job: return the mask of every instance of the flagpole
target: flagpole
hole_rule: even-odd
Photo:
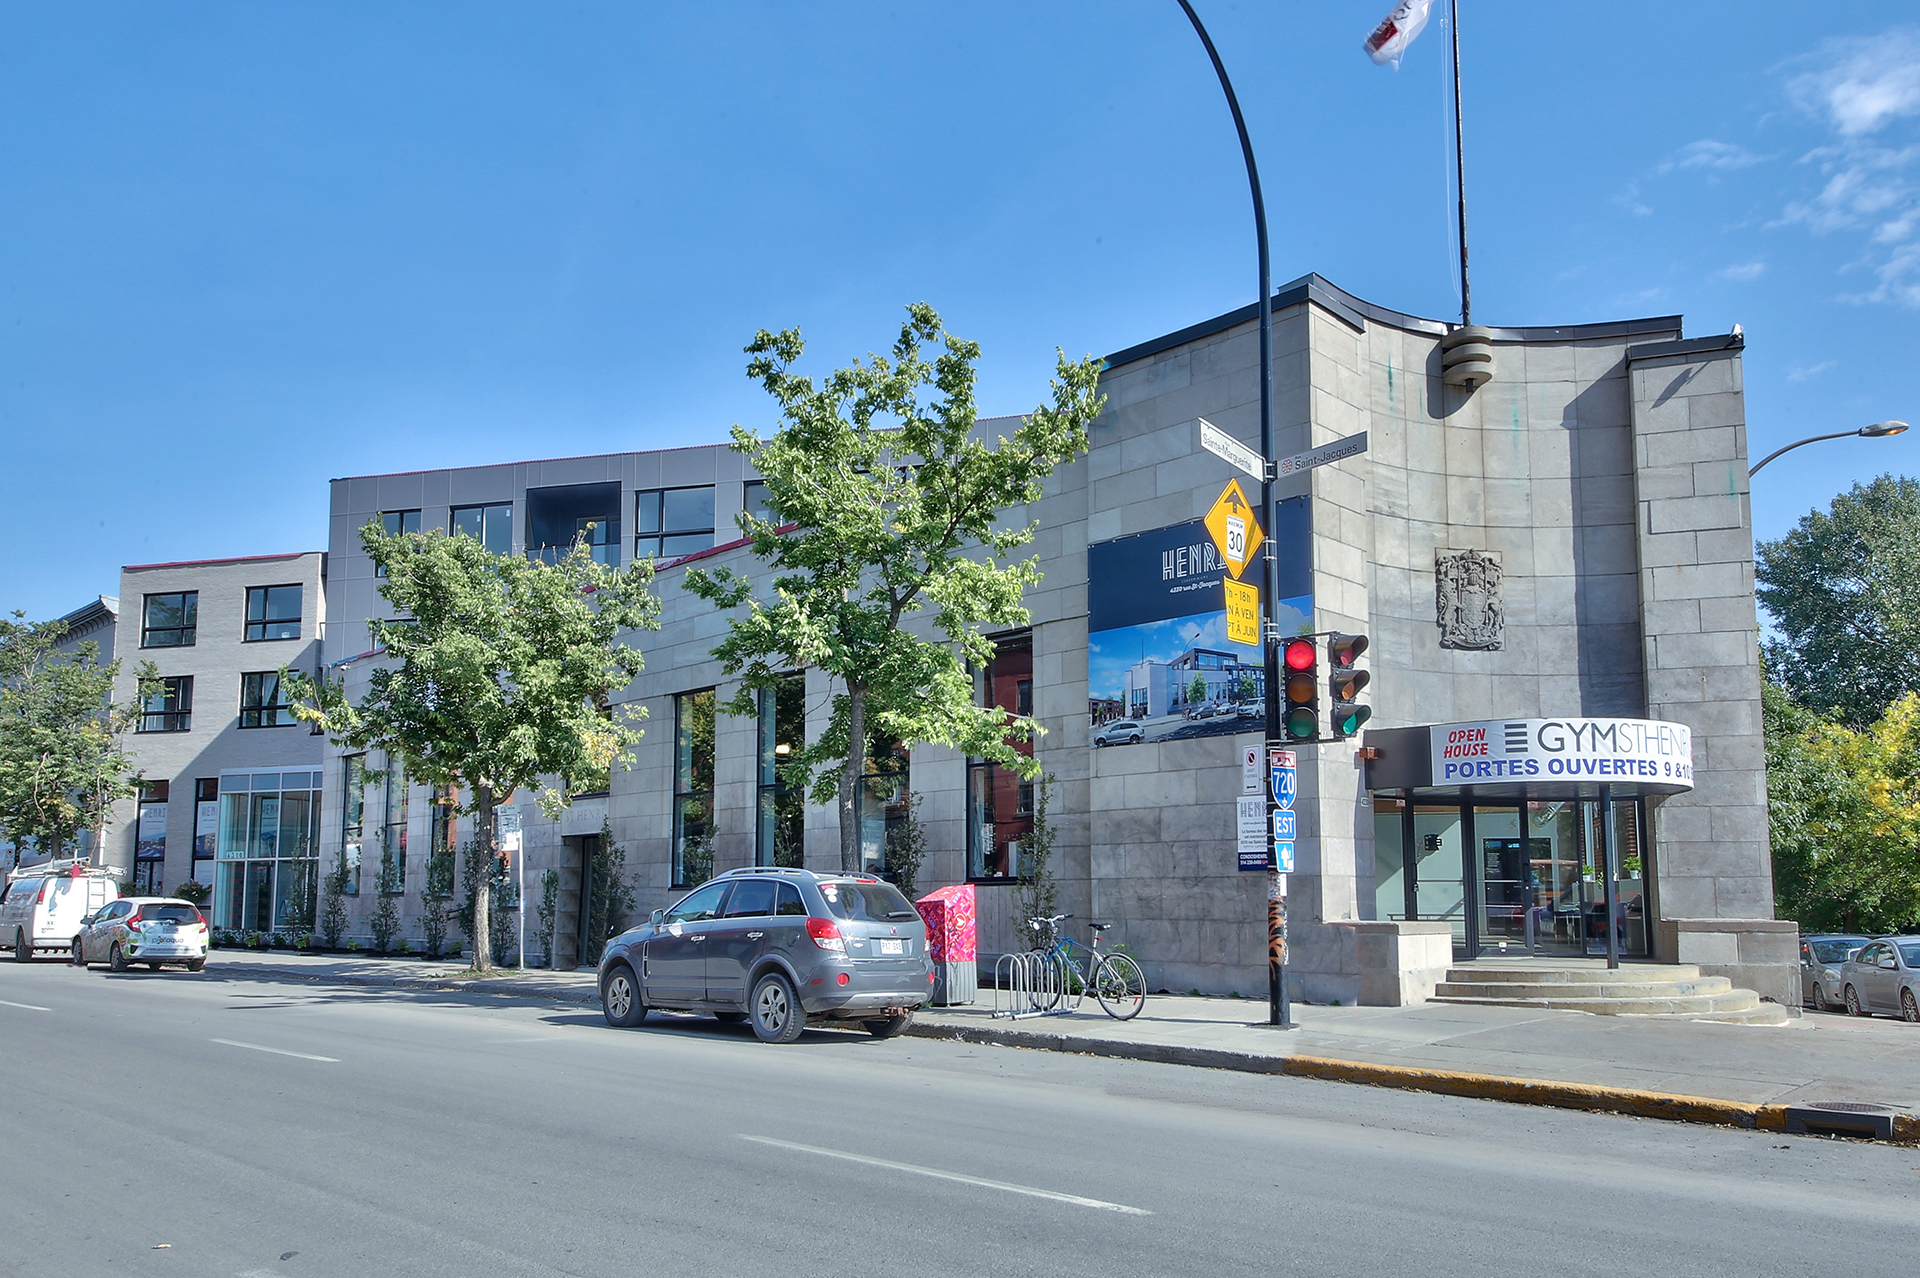
[[[1466,202],[1464,184],[1464,148],[1461,106],[1460,41],[1458,25],[1458,0],[1449,0],[1452,43],[1453,98],[1455,113],[1455,136],[1456,186],[1458,197],[1459,257],[1463,326],[1471,324]]]

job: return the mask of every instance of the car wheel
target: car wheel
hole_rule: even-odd
[[[900,1015],[866,1020],[862,1023],[866,1029],[874,1038],[885,1039],[900,1035],[912,1022],[912,1012]]]
[[[33,954],[33,948],[28,941],[24,930],[17,929],[14,950],[15,960],[23,963],[31,961]]]
[[[713,1013],[714,1019],[720,1023],[729,1025],[743,1023],[748,1019],[748,1015],[743,1012],[720,1011]]]
[[[1903,1020],[1910,1023],[1920,1023],[1920,1003],[1911,989],[1903,989],[1901,997],[1901,1011]]]
[[[623,963],[615,966],[609,973],[601,987],[603,1014],[609,1025],[618,1028],[630,1028],[638,1025],[645,1019],[646,1009],[641,997],[637,981],[631,968]]]
[[[71,961],[73,965],[84,969],[86,965],[82,940],[81,936],[76,936],[71,945]]]
[[[805,1026],[805,1016],[791,983],[781,973],[771,972],[761,977],[755,985],[750,1002],[750,1016],[754,1032],[762,1041],[772,1043],[790,1043],[798,1039]]]
[[[1844,989],[1844,1001],[1847,1013],[1852,1016],[1860,1017],[1868,1014],[1861,1004],[1855,989],[1849,982]]]
[[[162,969],[162,963],[158,961],[149,961],[147,965],[151,971],[158,972]]]
[[[1143,734],[1133,734],[1128,740],[1128,744],[1140,744],[1143,740]]]
[[[1820,986],[1816,983],[1812,988],[1810,1006],[1816,1010],[1828,1010],[1829,1005]]]
[[[203,957],[187,961],[186,967],[189,972],[199,972],[203,971],[206,965],[206,959]]]
[[[114,972],[123,973],[129,969],[129,965],[122,948],[119,942],[114,942],[110,949],[109,962],[110,969]]]

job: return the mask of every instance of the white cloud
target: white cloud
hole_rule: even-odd
[[[1649,216],[1654,210],[1640,200],[1640,186],[1636,183],[1630,183],[1625,189],[1613,197],[1613,201],[1623,207],[1633,216]]]
[[[1728,282],[1745,283],[1757,280],[1764,274],[1766,267],[1764,262],[1756,261],[1729,266],[1716,273],[1716,278]]]
[[[1757,155],[1736,144],[1710,139],[1703,139],[1688,144],[1659,166],[1656,172],[1665,173],[1678,169],[1683,170],[1732,171],[1758,164],[1770,157]]]
[[[1920,114],[1920,29],[1897,27],[1874,37],[1827,41],[1811,59],[1825,64],[1795,77],[1788,85],[1789,92],[1803,109],[1824,117],[1845,137],[1856,137],[1876,131],[1897,117]]]
[[[1831,360],[1826,360],[1810,366],[1803,366],[1797,365],[1790,368],[1787,373],[1787,379],[1789,383],[1802,383],[1837,366],[1837,361]]]

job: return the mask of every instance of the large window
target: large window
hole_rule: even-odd
[[[313,927],[318,871],[321,772],[299,770],[261,773],[223,773],[219,780],[220,825],[214,901],[214,925],[221,928],[299,935]]]
[[[193,693],[193,676],[173,676],[161,679],[157,689],[143,699],[139,729],[141,733],[185,732],[190,730]]]
[[[712,876],[713,799],[715,752],[715,691],[707,689],[679,695],[675,699],[675,772],[672,876],[674,887],[694,886]]]
[[[165,647],[194,646],[196,642],[197,618],[197,590],[145,595],[142,616],[142,647]]]
[[[710,486],[639,491],[636,495],[635,558],[671,559],[711,548],[714,544],[714,487]]]
[[[382,512],[380,517],[385,532],[390,536],[421,532],[421,510],[415,510]],[[376,577],[383,577],[387,575],[384,567],[376,564]]]
[[[776,518],[770,504],[766,480],[750,480],[743,483],[743,498],[742,507],[745,512],[761,520],[771,522]]]
[[[140,895],[158,895],[161,890],[166,850],[169,812],[169,782],[164,780],[148,780],[140,783],[135,846],[135,892]]]
[[[595,562],[616,568],[620,561],[620,484],[598,483],[531,489],[527,490],[527,551],[530,556],[552,564],[565,556],[577,540],[585,542]]]
[[[433,791],[431,821],[427,855],[425,893],[431,897],[449,897],[453,890],[460,796],[457,787],[435,787]]]
[[[803,867],[804,803],[804,777],[797,775],[794,767],[805,744],[805,677],[801,672],[783,676],[774,687],[760,691],[759,735],[758,818],[756,846],[756,864],[798,868]]]
[[[294,715],[278,672],[264,672],[244,673],[241,678],[240,727],[244,729],[295,725],[298,721]]]
[[[910,771],[908,750],[901,742],[876,740],[869,743],[865,772],[860,789],[856,793],[856,812],[860,837],[861,869],[876,874],[888,874],[887,850],[910,813]]]
[[[451,510],[451,531],[455,534],[464,534],[479,540],[489,552],[502,555],[510,553],[512,546],[512,503],[477,506],[456,507]]]
[[[365,754],[354,754],[343,759],[343,801],[342,841],[340,853],[341,891],[344,895],[358,895],[360,868],[364,843],[365,800],[367,784]]]
[[[971,759],[968,766],[968,876],[972,879],[1017,878],[1027,872],[1027,849],[1034,825],[1034,786],[1012,770],[983,759]],[[997,638],[995,655],[976,677],[976,698],[979,704],[994,706],[1016,716],[1031,717],[1033,710],[1033,668],[1031,631],[1024,631]],[[1017,752],[1031,756],[1030,741],[1015,744]]]
[[[213,881],[213,863],[216,857],[218,824],[218,778],[196,778],[192,856],[192,879],[211,888]]]
[[[251,642],[300,638],[301,631],[303,587],[296,584],[247,588],[245,640]]]
[[[379,877],[380,893],[391,895],[399,894],[405,891],[408,839],[410,784],[399,760],[389,757],[383,786],[382,853]]]

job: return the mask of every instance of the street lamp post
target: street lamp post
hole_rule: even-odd
[[[1873,438],[1896,435],[1908,430],[1908,423],[1898,420],[1890,420],[1876,423],[1853,430],[1817,435],[1796,441],[1776,450],[1750,468],[1750,478],[1770,462],[1784,453],[1809,443],[1854,436]]]
[[[1259,348],[1260,452],[1264,464],[1259,504],[1268,534],[1264,542],[1262,620],[1265,681],[1264,734],[1267,753],[1280,746],[1280,681],[1275,606],[1278,566],[1272,534],[1277,525],[1273,477],[1273,409],[1271,342],[1271,286],[1268,232],[1262,193],[1255,158],[1241,108],[1219,53],[1189,0],[1177,0],[1206,49],[1218,77],[1235,124],[1249,179],[1257,240]],[[1286,1029],[1291,1027],[1286,967],[1286,913],[1285,880],[1276,867],[1269,870],[1268,897],[1269,1024]],[[1275,799],[1269,792],[1267,802],[1270,830]]]

